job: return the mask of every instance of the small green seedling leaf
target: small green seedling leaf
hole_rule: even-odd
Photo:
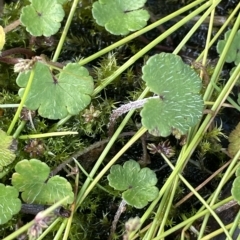
[[[7,166],[13,162],[15,158],[16,157],[14,152],[15,152],[17,144],[16,140],[14,140],[12,136],[8,136],[5,132],[0,129],[0,171],[4,170],[3,169],[3,167]]]
[[[65,14],[61,4],[59,4],[57,0],[40,0],[42,1],[36,0],[32,0],[30,5],[26,6],[22,8],[22,13],[20,17],[20,20],[23,25],[26,26],[27,31],[29,32],[34,36],[40,36],[44,35],[44,36],[48,37],[56,33],[59,29],[61,25],[62,24],[60,24],[63,19]]]
[[[35,72],[33,82],[29,93],[26,100],[25,105],[28,109],[33,110],[38,110],[39,115],[46,118],[53,119],[61,119],[69,115],[76,115],[82,110],[90,103],[91,99],[91,95],[93,91],[94,87],[93,80],[89,73],[87,69],[83,67],[76,63],[71,63],[64,67],[59,76],[53,76],[49,68],[41,62],[37,62],[35,68]],[[30,75],[30,72],[24,73],[20,73],[16,81],[19,86],[22,87],[19,91],[20,98],[22,97]]]
[[[125,162],[123,166],[119,165],[115,165],[111,167],[110,173],[107,178],[110,186],[117,190],[124,191],[122,197],[128,204],[137,208],[142,208],[146,206],[149,202],[154,200],[158,195],[158,188],[156,187],[157,179],[155,174],[152,170],[148,168],[144,168],[140,169],[140,165],[134,160],[130,160]]]
[[[228,151],[229,154],[232,158],[237,153],[240,148],[240,121],[235,128],[230,134],[228,140],[229,140]]]
[[[17,163],[15,167],[16,173],[13,174],[12,179],[12,185],[19,190],[22,194],[21,196],[24,202],[28,203],[45,204],[52,204],[58,201],[67,196],[69,197],[67,204],[72,204],[74,197],[70,183],[64,178],[59,176],[49,177],[50,172],[50,168],[44,163],[36,159],[32,159],[30,160],[23,160]]]
[[[11,219],[13,215],[17,214],[20,211],[21,207],[21,202],[19,198],[18,197],[18,190],[11,186],[6,186],[2,184],[0,184],[0,225],[5,223]]]
[[[189,128],[194,126],[202,117],[203,105],[203,101],[199,93],[202,86],[201,80],[195,71],[191,67],[184,63],[180,57],[173,54],[163,53],[150,57],[143,69],[143,79],[152,92],[156,93],[160,97],[150,99],[145,103],[141,113],[143,126],[147,128],[150,133],[156,136],[161,136],[165,137],[174,132],[182,135],[186,134]]]
[[[227,54],[226,58],[226,62],[230,63],[233,62],[237,65],[240,63],[240,30],[239,30],[234,37]],[[217,51],[220,55],[223,51],[223,49],[224,49],[231,32],[231,30],[230,30],[226,32],[224,36],[224,40],[219,40],[217,44]]]
[[[233,183],[231,191],[232,195],[237,202],[238,200],[238,204],[240,204],[240,169],[239,167],[236,171],[236,178]]]
[[[118,35],[126,35],[131,31],[135,31],[145,27],[150,16],[146,10],[142,9],[146,1],[147,0],[120,0],[122,1],[116,0],[99,0],[93,4],[92,12],[93,16],[96,20],[96,22],[101,26],[105,26],[106,30],[113,34]]]

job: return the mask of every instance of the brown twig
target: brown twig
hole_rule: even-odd
[[[28,49],[18,47],[16,48],[12,48],[1,52],[1,54],[0,58],[6,58],[7,56],[19,54],[25,55],[27,58],[31,58],[37,54],[33,51]]]
[[[220,168],[216,171],[208,178],[202,183],[197,187],[194,189],[197,191],[199,190],[215,177],[217,175],[231,163],[232,159],[230,160]],[[192,192],[191,192],[188,194],[173,206],[176,208],[178,207],[183,203],[193,195],[195,194]]]
[[[5,57],[0,57],[0,62],[10,64],[16,65],[15,64],[19,63],[20,58]]]

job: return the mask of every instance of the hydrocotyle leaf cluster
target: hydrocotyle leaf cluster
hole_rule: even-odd
[[[15,167],[16,173],[13,174],[12,179],[12,185],[20,192],[22,192],[21,196],[24,202],[28,203],[47,204],[52,204],[58,201],[67,196],[70,196],[67,203],[71,204],[73,201],[74,195],[72,191],[72,188],[70,184],[65,178],[59,176],[55,176],[50,178],[49,179],[50,169],[48,165],[36,159],[32,159],[30,160],[23,160],[17,163]]]
[[[26,30],[32,34],[34,36],[43,36],[41,35],[48,37],[56,33],[59,29],[61,25],[61,21],[63,20],[65,14],[62,5],[56,0],[40,0],[42,1],[36,0],[31,0],[31,4],[22,8],[22,13],[20,17],[20,20],[23,25],[26,26]],[[62,2],[64,1],[59,1]]]
[[[49,176],[50,172],[50,168],[44,163],[36,159],[26,160],[26,159],[17,163],[15,167],[16,172],[12,176],[12,186],[6,186],[0,183],[0,225],[5,223],[11,219],[13,215],[17,214],[21,209],[22,204],[19,196],[19,192],[22,192],[21,197],[24,203],[30,203],[49,205],[51,205],[62,199],[68,195],[68,201],[64,204],[70,204],[73,202],[74,196],[71,185],[66,179],[57,175],[52,177]]]
[[[31,110],[38,110],[39,115],[46,118],[53,119],[61,119],[69,115],[76,115],[82,110],[90,103],[91,99],[91,95],[93,91],[94,87],[93,80],[88,71],[85,67],[83,67],[76,63],[71,63],[64,67],[59,76],[54,76],[48,66],[40,62],[37,62],[34,69],[35,70],[33,82],[25,103],[26,107]],[[24,73],[20,73],[16,81],[21,88],[19,92],[20,97],[22,97],[24,93],[30,74],[30,72]]]
[[[147,128],[150,133],[156,136],[161,136],[165,137],[173,133],[180,135],[186,134],[189,128],[197,124],[197,122],[202,118],[203,102],[200,92],[202,85],[202,81],[195,71],[188,65],[184,63],[180,57],[173,54],[165,53],[161,53],[149,58],[146,64],[142,69],[143,73],[142,77],[146,84],[158,97],[150,99],[145,103],[141,113],[143,126]]]
[[[93,16],[96,20],[96,22],[101,26],[105,26],[106,30],[113,34],[118,35],[126,35],[131,31],[135,31],[145,27],[150,16],[146,10],[142,9],[147,0],[120,0],[122,1],[116,0],[99,0],[93,4],[92,12]]]
[[[128,204],[137,208],[142,208],[146,206],[149,202],[154,200],[158,195],[158,188],[155,186],[157,182],[157,178],[155,173],[151,169],[147,168],[140,168],[140,166],[137,162],[133,160],[128,160],[130,161],[125,162],[123,166],[119,165],[115,165],[111,167],[110,173],[107,178],[110,186],[117,190],[124,191],[122,194],[122,197]]]
[[[230,63],[233,62],[237,65],[240,63],[240,30],[239,30],[234,37],[231,44],[226,57],[226,62]],[[226,32],[224,36],[224,40],[222,40],[218,41],[217,46],[217,51],[220,55],[222,53],[224,49],[228,39],[231,33],[231,30],[230,30]]]

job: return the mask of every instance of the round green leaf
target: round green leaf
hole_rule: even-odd
[[[36,0],[32,0],[30,5],[26,6],[22,8],[22,13],[20,17],[20,20],[23,25],[26,26],[27,31],[31,33],[34,36],[40,36],[44,35],[44,36],[48,37],[56,33],[59,29],[61,25],[60,23],[63,19],[65,14],[61,4],[58,4],[57,0],[40,0],[42,1]]]
[[[0,225],[5,223],[11,219],[13,215],[18,213],[20,211],[21,207],[21,202],[19,198],[18,200],[18,192],[14,187],[10,186],[6,186],[2,184],[0,184]]]
[[[150,133],[156,136],[161,136],[165,137],[169,135],[173,132],[177,132],[184,136],[190,127],[194,126],[201,118],[203,109],[203,101],[199,93],[202,86],[201,80],[195,71],[189,66],[184,63],[180,57],[173,54],[161,53],[150,58],[143,68],[143,79],[152,92],[157,94],[156,98],[149,99],[145,104],[141,112],[143,126],[147,128]]]
[[[22,194],[22,199],[27,203],[48,204],[52,204],[58,201],[67,196],[69,196],[68,202],[69,204],[73,202],[74,196],[71,185],[66,179],[59,176],[56,176],[49,178],[50,168],[44,163],[36,159],[32,159],[30,160],[23,160],[17,163],[15,167],[16,173],[13,174],[12,179],[12,185],[18,189]]]
[[[0,129],[0,171],[4,170],[3,169],[3,167],[7,166],[13,162],[15,158],[16,157],[14,152],[15,152],[17,144],[16,140],[14,140],[12,136],[8,136],[5,132]]]
[[[116,0],[99,0],[93,4],[92,13],[97,22],[101,26],[105,26],[106,30],[113,34],[118,35],[126,35],[131,31],[135,31],[145,27],[149,18],[149,15],[147,11],[142,9],[146,1],[147,0],[120,0],[122,1]]]
[[[234,37],[229,49],[227,53],[226,59],[225,61],[229,63],[234,62],[236,66],[237,65],[240,63],[240,30],[239,30]],[[220,55],[222,53],[224,49],[231,32],[231,30],[230,30],[226,32],[224,36],[224,40],[219,40],[217,44],[217,51]]]
[[[134,160],[130,160],[125,162],[123,166],[119,165],[115,165],[111,167],[110,173],[108,176],[109,185],[118,190],[124,191],[122,195],[123,199],[127,202],[127,204],[131,205],[137,208],[142,208],[147,205],[149,201],[153,201],[158,195],[158,188],[156,187],[157,179],[155,173],[151,169],[147,168],[140,169],[140,165]]]
[[[85,108],[90,103],[91,99],[91,95],[93,91],[94,86],[92,77],[90,76],[88,70],[76,63],[69,64],[65,67],[63,69],[58,78],[52,75],[48,67],[42,63],[38,62],[33,70],[35,70],[33,82],[25,103],[26,107],[31,110],[35,110],[38,109],[39,114],[43,117],[51,119],[61,119],[65,117],[70,114],[75,115]],[[31,72],[23,73],[20,73],[17,79],[17,84],[23,88],[19,90],[20,97],[22,97],[29,78]]]

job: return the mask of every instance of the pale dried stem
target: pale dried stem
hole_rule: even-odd
[[[150,99],[155,99],[160,97],[158,96],[152,96],[154,97],[144,98],[146,99],[137,100],[133,102],[128,102],[130,103],[125,104],[114,110],[113,111],[110,117],[109,125],[109,129],[112,129],[114,125],[114,124],[119,117],[124,114],[132,110],[138,109],[143,107],[146,102]]]
[[[19,19],[15,21],[10,24],[4,28],[4,32],[7,33],[18,27],[21,23]]]
[[[126,202],[123,200],[122,200],[116,213],[114,217],[114,220],[113,220],[110,234],[109,239],[110,240],[112,239],[113,235],[114,234],[116,230],[116,226],[122,213],[126,210]]]

